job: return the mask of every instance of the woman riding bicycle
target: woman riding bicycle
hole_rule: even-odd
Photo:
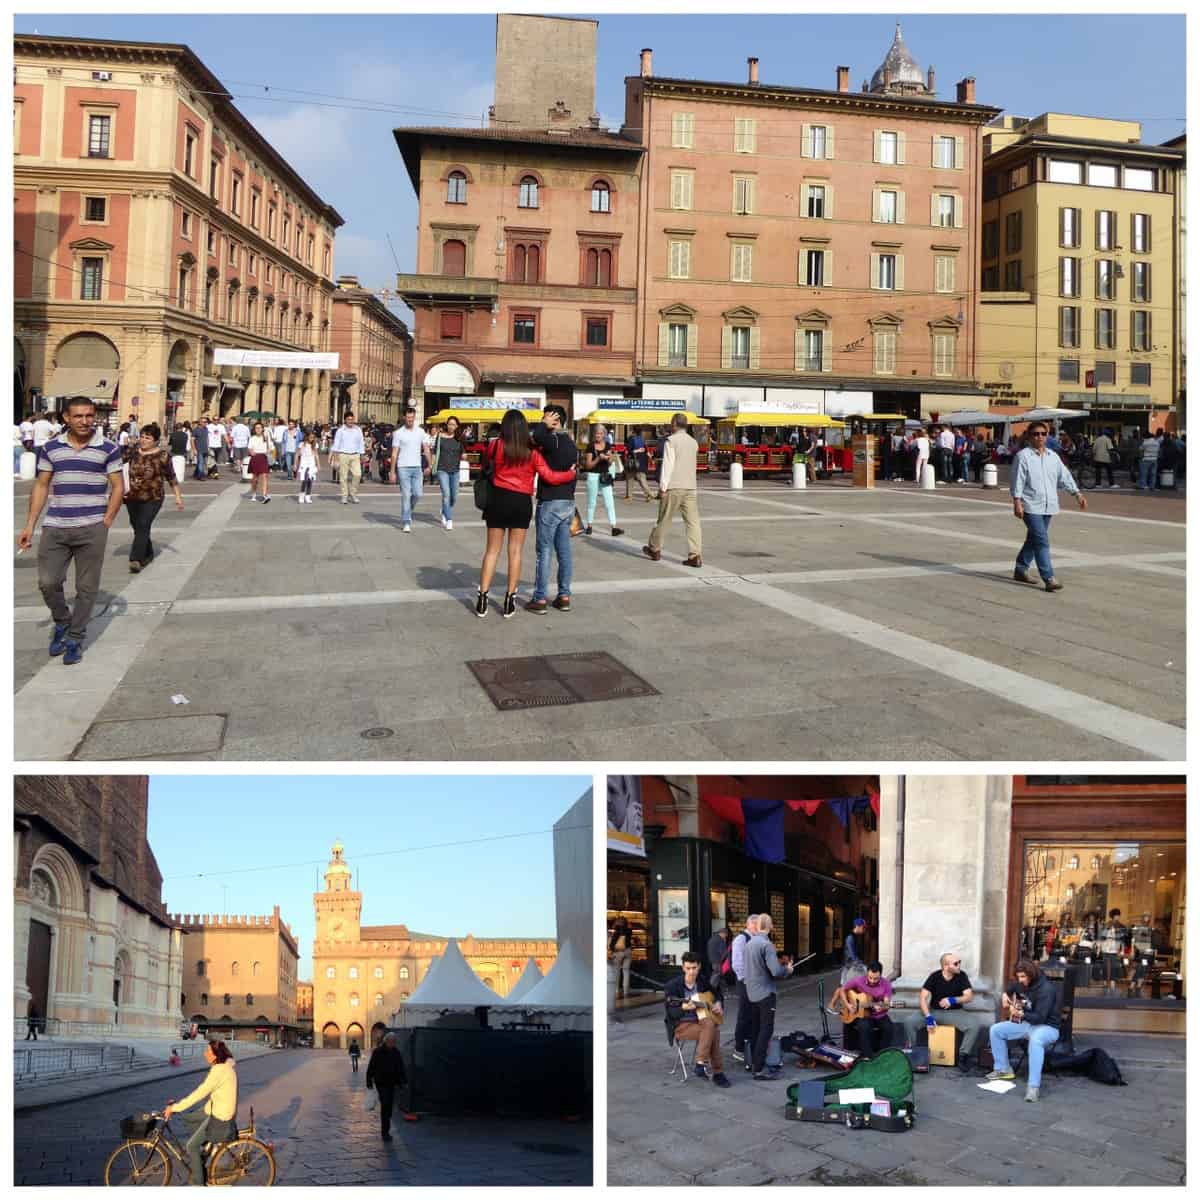
[[[205,1058],[211,1068],[201,1085],[182,1100],[169,1103],[164,1110],[164,1120],[169,1121],[173,1113],[180,1114],[184,1124],[191,1132],[186,1144],[193,1186],[205,1185],[202,1148],[205,1143],[217,1144],[236,1140],[238,1135],[236,1120],[238,1085],[234,1060],[225,1043],[219,1040],[210,1040],[205,1051]],[[182,1116],[183,1112],[203,1100],[204,1106],[198,1111]]]

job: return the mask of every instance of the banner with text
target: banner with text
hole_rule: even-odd
[[[216,366],[256,367],[328,370],[337,370],[339,366],[339,352],[289,352],[269,350],[255,350],[236,348],[214,347],[214,362]]]

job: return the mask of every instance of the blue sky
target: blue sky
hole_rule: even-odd
[[[16,15],[16,31],[187,43],[235,96],[239,107],[347,222],[336,238],[336,272],[358,274],[365,287],[394,288],[396,269],[388,237],[404,272],[415,269],[417,204],[390,132],[397,124],[477,124],[493,97],[495,30],[494,14],[438,15],[122,16],[91,14]],[[637,72],[640,48],[653,47],[656,75],[744,81],[747,56],[757,55],[763,83],[833,88],[837,64],[850,65],[852,89],[873,73],[890,45],[895,19],[902,22],[906,43],[922,67],[935,66],[939,95],[953,98],[955,81],[970,73],[977,78],[977,100],[1027,117],[1051,110],[1144,121],[1143,140],[1160,143],[1184,128],[1186,45],[1183,15],[1041,14],[987,15],[638,15],[592,12],[598,19],[597,105],[605,125],[618,126],[623,110],[623,77]]]
[[[312,893],[324,889],[323,875],[333,842],[340,837],[363,898],[363,921],[367,924],[403,923],[420,932],[443,935],[554,937],[555,929],[552,826],[592,783],[590,777],[253,776],[154,777],[150,781],[149,840],[164,878],[163,899],[169,913],[270,914],[276,902],[301,943],[301,978],[309,973],[314,925]],[[515,833],[536,835],[466,845],[441,845]]]

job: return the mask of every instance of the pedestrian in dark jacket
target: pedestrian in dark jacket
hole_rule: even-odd
[[[714,931],[707,944],[707,954],[710,979],[715,987],[720,985],[721,965],[725,956],[730,934],[728,927],[721,927]]]
[[[1008,1042],[1018,1040],[1028,1040],[1028,1079],[1025,1100],[1038,1103],[1043,1064],[1048,1048],[1059,1040],[1061,1019],[1059,990],[1056,984],[1041,974],[1040,967],[1032,960],[1022,959],[1016,964],[1015,977],[1005,988],[1002,1000],[1009,1019],[992,1025],[990,1031],[990,1041],[995,1068],[988,1076],[988,1080],[1010,1080],[1014,1078],[1008,1055]]]
[[[360,1046],[357,1039],[353,1039],[350,1043],[348,1050],[352,1066],[352,1072],[357,1073],[361,1051]]]
[[[35,1001],[32,997],[28,1002],[27,1011],[27,1031],[26,1040],[38,1040],[38,1030],[39,1012]]]
[[[375,1086],[379,1096],[381,1135],[384,1141],[391,1141],[391,1126],[395,1089],[407,1085],[407,1075],[402,1055],[396,1046],[394,1033],[387,1033],[373,1052],[369,1061],[365,1081],[368,1088]]]

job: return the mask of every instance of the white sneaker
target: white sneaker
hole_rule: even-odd
[[[355,505],[359,504],[359,500],[357,496],[351,496],[351,503],[355,504]]]
[[[445,523],[445,528],[449,531],[453,530],[453,521],[448,519]]]
[[[447,528],[447,521],[443,514],[440,518],[441,524],[443,528]]]
[[[1121,485],[1115,483],[1108,485],[1110,490],[1119,489]]]
[[[412,529],[411,524],[407,523],[403,525],[402,532],[407,533],[411,533]]]
[[[341,504],[345,505],[348,503],[348,499],[344,497],[341,500]]]

